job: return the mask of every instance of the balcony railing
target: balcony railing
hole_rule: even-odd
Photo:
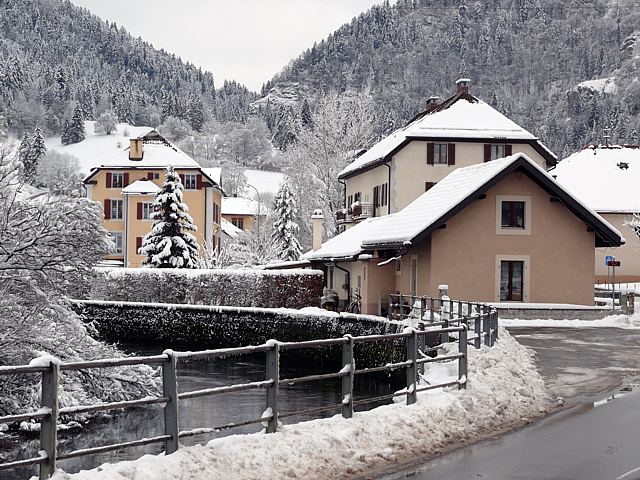
[[[369,202],[361,202],[352,207],[352,214],[355,221],[366,219],[374,216],[374,210],[373,203]]]

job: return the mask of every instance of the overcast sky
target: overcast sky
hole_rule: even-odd
[[[98,16],[124,26],[130,33],[152,43],[157,48],[163,48],[205,69],[213,72],[216,85],[220,86],[224,79],[235,79],[251,89],[257,90],[292,59],[343,24],[348,22],[355,16],[383,0],[177,0],[71,0],[76,4],[85,7]]]

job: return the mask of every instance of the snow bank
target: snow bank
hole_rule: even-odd
[[[137,460],[110,465],[72,475],[59,471],[52,478],[56,480],[121,480],[130,479],[177,480],[285,478],[297,479],[338,478],[352,478],[364,475],[371,476],[407,461],[441,453],[448,448],[523,424],[530,418],[544,414],[551,406],[550,398],[535,368],[532,352],[520,345],[503,330],[495,348],[469,349],[470,363],[468,391],[452,390],[420,393],[416,405],[392,404],[356,414],[349,421],[338,416],[283,427],[277,434],[237,435],[211,441],[207,445],[184,448],[170,456],[145,456]],[[447,375],[446,367],[433,366],[429,376]]]

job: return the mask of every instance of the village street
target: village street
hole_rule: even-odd
[[[549,387],[555,395],[562,396],[570,407],[528,427],[498,438],[467,447],[416,468],[409,469],[401,474],[387,477],[388,480],[408,477],[417,480],[436,478],[440,480],[471,478],[506,479],[619,479],[631,480],[640,478],[640,463],[637,458],[637,446],[640,439],[640,432],[637,426],[640,419],[640,393],[635,392],[607,401],[603,400],[620,389],[621,384],[635,384],[640,370],[640,331],[612,328],[512,328],[511,332],[520,342],[535,349],[540,370]]]

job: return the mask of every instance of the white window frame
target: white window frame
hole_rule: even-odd
[[[183,186],[185,190],[196,190],[197,188],[197,174],[184,174],[184,184]]]
[[[433,143],[434,153],[434,165],[448,165],[448,144],[444,143]]]
[[[532,225],[532,196],[503,195],[496,195],[496,234],[501,235],[531,235]],[[514,227],[502,227],[502,202],[525,202],[525,209],[524,228]]]
[[[151,220],[150,216],[153,211],[153,202],[142,202],[142,220]],[[145,215],[146,212],[146,217]]]
[[[124,237],[123,232],[119,231],[112,231],[114,232],[110,232],[111,236],[113,237],[114,243],[116,247],[115,254],[122,254],[124,250]],[[118,244],[119,242],[120,246],[118,248]],[[119,241],[118,243],[118,239],[119,237]]]
[[[491,144],[490,147],[490,160],[492,161],[497,159],[504,158],[506,154],[506,144]]]
[[[110,199],[110,220],[124,220],[124,203],[122,199]],[[119,216],[114,216],[114,212],[119,211]],[[119,205],[119,208],[116,208],[116,205]]]
[[[499,255],[501,254],[495,256],[495,301],[503,303],[511,303],[515,304],[528,303],[530,302],[530,255]],[[500,297],[501,275],[501,261],[522,261],[524,270],[523,273],[523,301],[515,301],[501,302]]]
[[[110,188],[124,188],[124,173],[122,172],[113,172],[111,175],[111,183]],[[116,178],[119,179],[119,182],[116,182]]]

